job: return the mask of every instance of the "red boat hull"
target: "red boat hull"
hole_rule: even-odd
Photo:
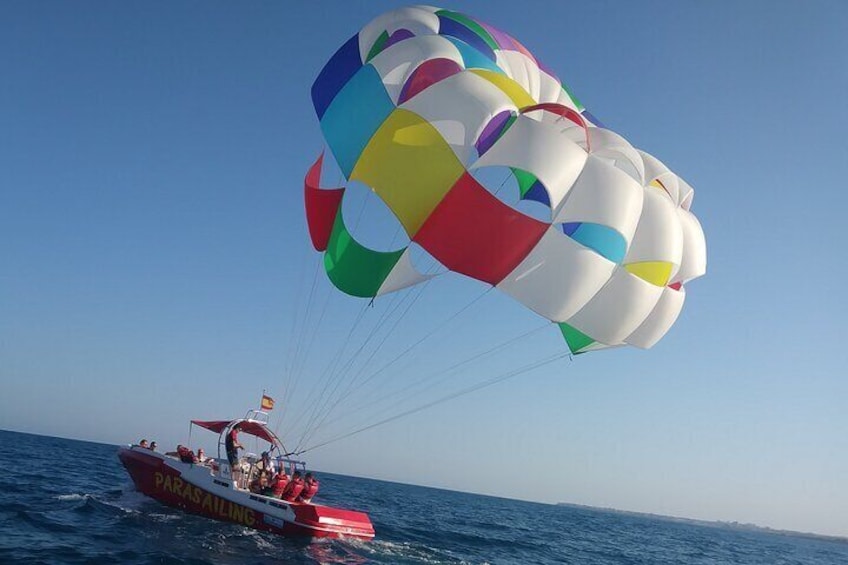
[[[139,491],[164,504],[195,514],[285,536],[300,536],[346,538],[369,540],[374,537],[374,529],[367,515],[361,512],[303,503],[289,503],[249,494],[244,492],[211,492],[196,480],[189,479],[179,468],[182,464],[170,462],[157,454],[140,449],[122,448],[119,452],[119,457]],[[219,485],[227,485],[218,481],[213,481]]]

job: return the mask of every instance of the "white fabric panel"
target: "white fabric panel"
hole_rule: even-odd
[[[638,174],[637,180],[641,185],[645,185],[645,167],[641,155],[626,139],[612,131],[604,128],[590,127],[588,132],[590,147],[590,152],[616,159],[626,159]]]
[[[524,54],[517,51],[507,50],[495,50],[496,62],[506,73],[511,78],[521,85],[534,100],[539,101],[540,87],[539,69],[535,62]]]
[[[410,254],[410,249],[408,246],[377,292],[377,296],[389,293],[406,288],[425,281],[432,278],[437,275],[426,275],[417,270],[413,265]]]
[[[409,30],[415,35],[434,35],[438,33],[439,25],[439,20],[435,12],[436,8],[425,6],[410,6],[384,13],[373,20],[359,31],[359,43],[360,59],[364,63],[373,46],[381,34],[386,31],[390,37],[393,32],[401,28]]]
[[[607,344],[596,342],[580,350],[580,353],[584,353],[594,351],[610,349],[624,346],[625,344],[621,343],[617,344]]]
[[[690,210],[694,196],[694,189],[685,181],[682,178],[678,177],[678,180],[680,192],[680,199],[679,206],[685,210]]]
[[[637,228],[642,210],[645,189],[628,174],[595,156],[590,154],[580,174],[560,208],[555,211],[553,223],[588,222],[600,224],[614,228],[624,236],[629,245]]]
[[[645,349],[650,348],[664,336],[679,316],[685,300],[685,292],[683,288],[679,291],[665,287],[658,303],[645,320],[636,331],[626,338],[625,342],[631,345]]]
[[[666,193],[675,205],[679,204],[677,179],[676,175],[669,170],[662,162],[652,155],[641,150],[637,150],[641,156],[644,164],[645,172],[644,185],[649,185],[651,181],[658,179],[666,188]]]
[[[558,98],[555,102],[559,104],[567,106],[579,111],[578,107],[574,100],[570,96],[564,87],[560,91]]]
[[[678,176],[671,172],[664,174],[657,178],[664,188],[666,193],[670,197],[673,204],[678,205],[679,203],[679,193]]]
[[[669,283],[686,282],[706,274],[706,243],[702,227],[696,217],[690,212],[678,207],[677,212],[683,234],[683,250],[680,268]]]
[[[443,58],[455,61],[463,69],[464,63],[460,53],[456,46],[449,40],[437,35],[428,36],[414,37],[403,41],[382,52],[371,60],[370,64],[374,66],[381,78],[392,101],[396,104],[403,86],[410,76],[421,63],[434,58]]]
[[[539,122],[527,117],[519,115],[515,122],[505,134],[473,165],[472,169],[488,166],[510,166],[519,168],[536,176],[546,188],[551,201],[552,210],[556,210],[579,175],[588,157],[587,153],[575,143],[561,134],[558,126]]]
[[[570,325],[596,340],[606,344],[618,344],[635,331],[647,318],[659,300],[664,288],[653,285],[629,273],[624,268],[617,268],[609,281],[578,313],[566,322]]]
[[[401,107],[416,113],[433,125],[451,146],[462,163],[467,166],[469,162],[477,157],[474,144],[482,130],[492,117],[504,110],[514,109],[513,101],[500,89],[487,80],[471,72],[462,72],[445,79],[427,88],[402,105]]]
[[[652,155],[641,150],[637,150],[641,157],[644,163],[645,173],[645,184],[647,184],[651,181],[670,171],[662,162]]]
[[[677,213],[677,209],[663,190],[647,186],[644,190],[644,199],[641,216],[630,246],[624,261],[625,264],[647,261],[664,261],[669,262],[679,267],[683,251],[683,233]]]
[[[528,256],[502,281],[498,284],[498,288],[541,315],[554,321],[565,321],[575,314],[603,287],[614,271],[616,264],[571,240],[558,229],[552,225]]]
[[[561,93],[563,89],[558,79],[550,75],[543,70],[539,68],[539,94],[538,101],[541,103],[554,103],[558,102]],[[569,108],[574,106],[569,104]]]

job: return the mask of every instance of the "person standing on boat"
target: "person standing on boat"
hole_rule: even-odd
[[[243,447],[238,441],[238,435],[239,427],[237,423],[227,435],[225,441],[225,446],[228,460],[234,480],[238,478],[236,475],[238,472],[237,466],[238,462],[238,449],[243,449]]]

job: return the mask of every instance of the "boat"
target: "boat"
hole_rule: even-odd
[[[190,424],[218,433],[218,456],[201,461],[178,452],[160,453],[138,443],[119,448],[118,457],[128,472],[138,491],[166,505],[194,514],[284,536],[300,536],[372,540],[375,534],[370,518],[364,512],[339,508],[304,501],[289,501],[251,491],[248,486],[255,475],[261,458],[249,452],[238,459],[237,467],[232,469],[225,454],[226,436],[235,428],[241,433],[253,436],[269,443],[271,447],[267,451],[276,463],[291,477],[295,471],[305,472],[306,463],[290,458],[281,441],[269,427],[266,413],[251,409],[243,419],[210,421],[192,420]]]

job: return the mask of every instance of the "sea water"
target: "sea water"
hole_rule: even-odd
[[[317,502],[362,510],[369,513],[378,535],[370,542],[282,538],[236,525],[185,514],[138,494],[117,458],[117,446],[0,431],[0,563],[200,563],[441,564],[780,564],[819,565],[848,564],[848,541],[704,524],[588,508],[539,504],[323,473]]]

